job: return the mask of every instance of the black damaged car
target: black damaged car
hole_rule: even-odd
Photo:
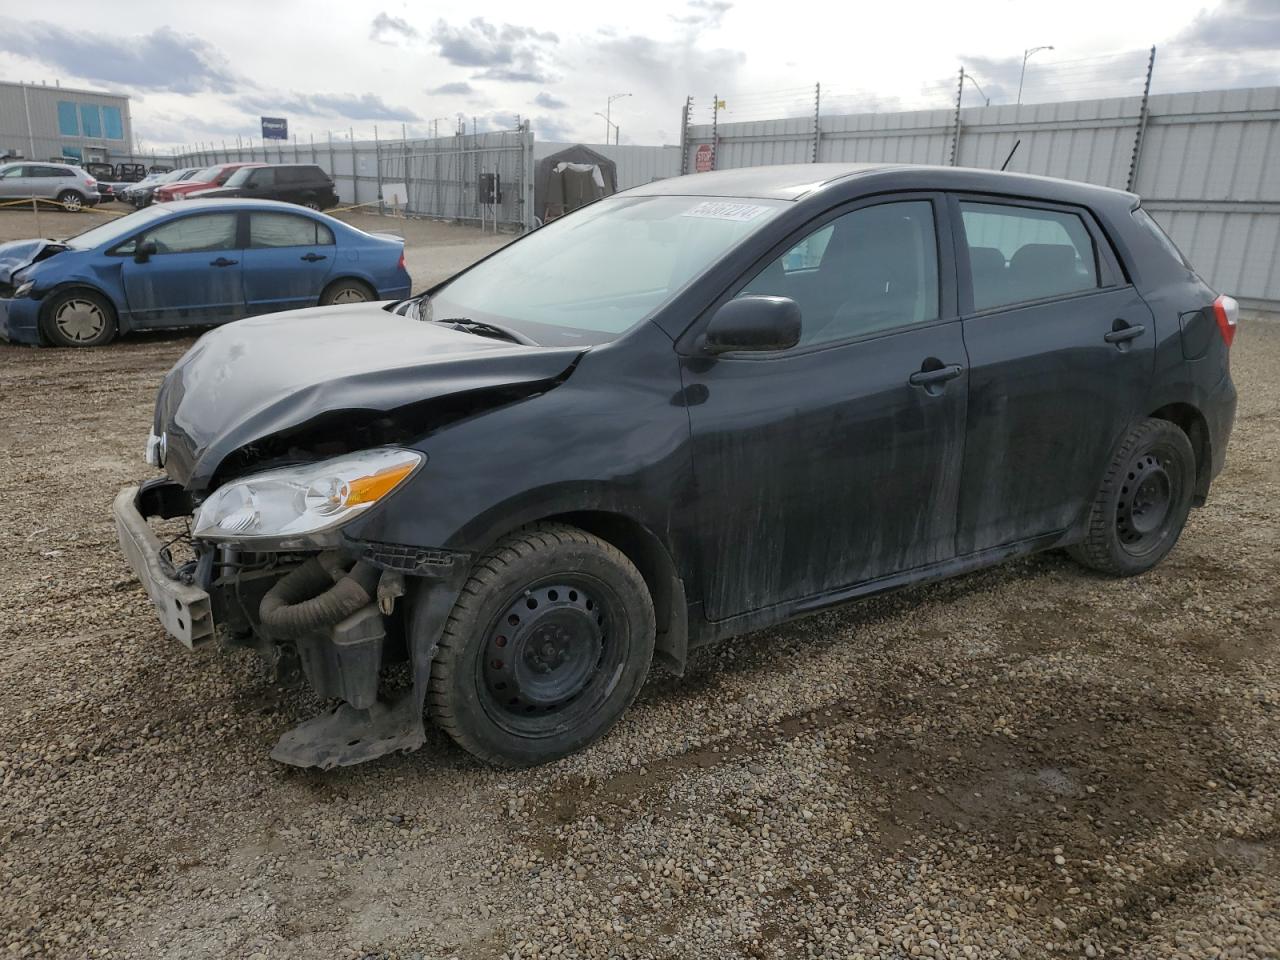
[[[886,589],[953,575],[1042,549],[1064,547],[1087,568],[1118,577],[1144,573],[1166,556],[1223,465],[1237,400],[1227,363],[1238,307],[1203,283],[1132,194],[1069,182],[967,169],[813,164],[702,174],[645,185],[591,205],[528,235],[417,298],[392,304],[339,306],[243,320],[208,332],[166,376],[146,454],[169,475],[120,492],[114,508],[122,546],[170,632],[189,647],[212,640],[254,648],[281,671],[298,670],[333,707],[283,735],[272,755],[287,763],[330,767],[422,745],[424,710],[465,749],[492,763],[523,766],[563,756],[604,735],[638,693],[654,660],[680,674],[692,648]],[[163,545],[153,521],[187,517],[192,525],[184,556]],[[407,681],[388,685],[389,668],[408,663]]]

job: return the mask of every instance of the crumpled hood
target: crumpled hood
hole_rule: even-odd
[[[195,493],[206,489],[223,459],[242,447],[333,412],[386,411],[459,393],[552,380],[564,374],[582,352],[581,348],[530,347],[492,339],[389,313],[374,303],[297,310],[236,321],[205,334],[167,374],[157,397],[154,430],[166,435],[166,473]]]
[[[44,249],[51,246],[62,247],[57,241],[45,239],[32,239],[15,241],[0,244],[0,283],[10,283],[14,274],[31,264]]]

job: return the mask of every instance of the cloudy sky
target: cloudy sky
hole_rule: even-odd
[[[814,83],[821,82],[824,112],[931,107],[953,102],[957,70],[963,64],[982,88],[966,88],[965,104],[1014,102],[1024,48],[1049,44],[1029,61],[1024,100],[1066,99],[1139,93],[1149,46],[1157,44],[1156,91],[1280,84],[1280,0],[1078,0],[1064,7],[1021,0],[912,0],[902,3],[837,3],[811,0],[653,0],[649,3],[563,4],[386,0],[227,2],[211,5],[130,0],[130,16],[109,16],[100,1],[60,0],[56,20],[40,19],[41,4],[26,5],[30,17],[6,16],[0,35],[0,77],[122,91],[133,95],[134,131],[146,149],[259,136],[259,115],[284,116],[301,142],[354,129],[356,137],[411,135],[452,128],[460,115],[488,130],[514,126],[517,116],[531,120],[540,139],[603,140],[607,96],[626,92],[611,108],[624,143],[678,143],[681,106],[694,95],[695,117],[705,117],[716,94],[726,103],[726,120],[811,113]]]

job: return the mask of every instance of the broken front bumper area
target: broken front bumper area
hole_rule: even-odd
[[[178,486],[164,480],[123,488],[114,499],[113,512],[120,545],[129,563],[152,601],[167,632],[190,649],[214,639],[214,627],[209,593],[192,582],[186,582],[171,575],[172,564],[165,560],[164,545],[147,523],[148,516],[171,518],[183,515],[184,505],[173,490]]]
[[[216,620],[224,642],[253,649],[277,665],[283,659],[297,665],[318,696],[341,701],[337,706],[305,721],[281,737],[271,754],[274,759],[297,766],[327,768],[358,763],[392,752],[414,750],[424,742],[423,705],[438,638],[468,568],[467,555],[432,550],[426,552],[380,544],[356,544],[341,569],[335,555],[263,555],[197,543],[196,559],[176,567],[166,545],[147,522],[151,518],[174,519],[191,515],[191,500],[179,484],[164,479],[121,490],[112,507],[122,550],[156,608],[166,631],[190,649],[214,639]],[[304,630],[276,631],[262,621],[263,599],[278,588],[305,567],[330,566],[333,582],[314,588],[321,591],[354,571],[350,562],[357,560],[368,582],[362,605],[333,622],[309,623]],[[413,687],[385,700],[378,697],[381,668],[390,662],[403,662],[407,654],[412,669]],[[403,594],[404,609],[394,609]]]

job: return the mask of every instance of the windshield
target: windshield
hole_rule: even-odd
[[[501,324],[547,345],[607,343],[640,322],[742,240],[760,228],[787,206],[786,201],[669,196],[628,197],[624,195],[596,202],[550,224],[497,253],[440,289],[429,301],[430,320],[464,319]]]
[[[188,179],[192,182],[212,182],[222,168],[219,166],[211,166],[198,171]]]
[[[166,215],[168,211],[162,207],[149,207],[101,224],[71,238],[65,242],[71,249],[86,250],[114,242],[127,236],[154,220]]]
[[[226,181],[224,186],[231,187],[241,186],[248,178],[256,167],[242,167],[234,172]]]

